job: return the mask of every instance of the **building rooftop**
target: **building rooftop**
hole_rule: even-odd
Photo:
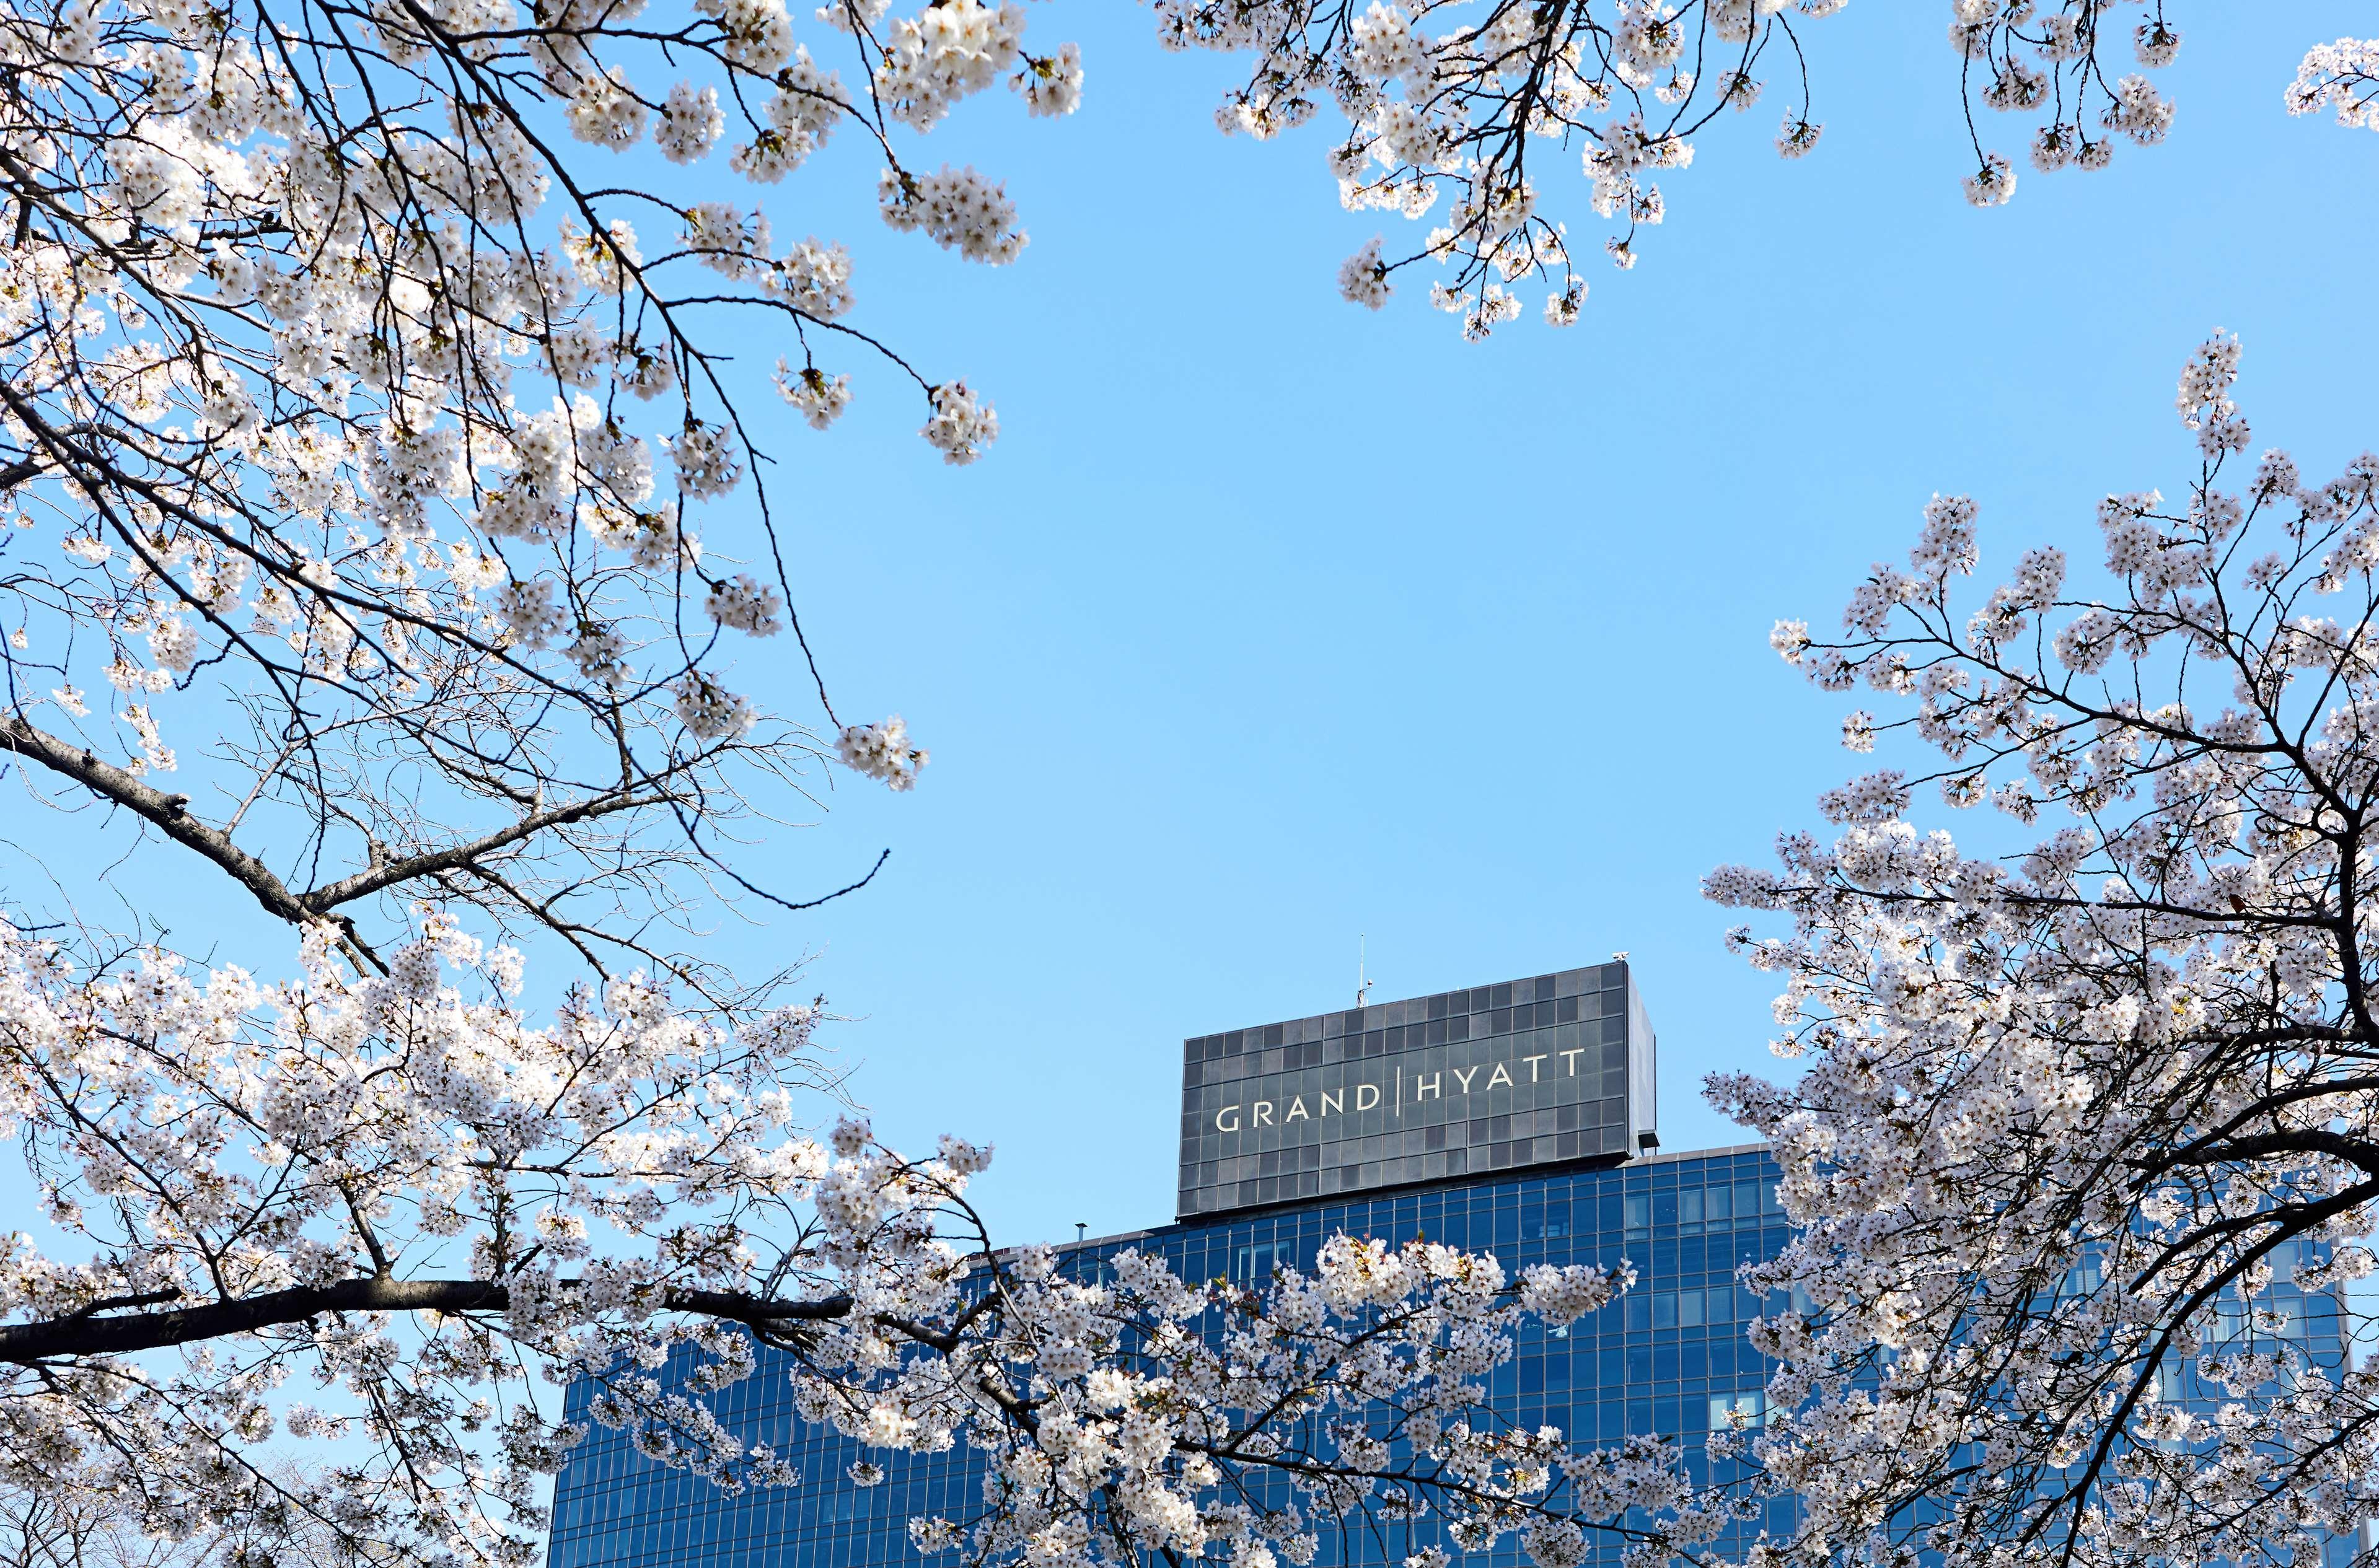
[[[1646,1152],[1623,1161],[1620,1168],[1636,1169],[1669,1164],[1763,1153],[1769,1148],[1763,1140],[1688,1151]],[[1055,1244],[1055,1249],[1061,1255],[1078,1250],[1105,1248],[1159,1236],[1188,1224],[1200,1223],[1205,1216],[1177,1220],[1169,1224]],[[1489,1173],[1509,1177],[1525,1172]],[[1002,1248],[1000,1256],[1008,1256],[1013,1248]],[[1237,1216],[1215,1215],[1217,1222]]]
[[[1201,1036],[1184,1041],[1177,1217],[1187,1219],[1580,1160],[1615,1162],[1657,1147],[1657,1042],[1628,964],[1616,961]]]

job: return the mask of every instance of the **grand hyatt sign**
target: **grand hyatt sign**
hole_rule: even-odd
[[[1345,1113],[1349,1093],[1357,1113],[1388,1104],[1392,1115],[1400,1116],[1407,1092],[1405,1066],[1400,1061],[1392,1070],[1389,1089],[1375,1081],[1359,1081],[1319,1092],[1310,1109],[1304,1094],[1292,1094],[1285,1104],[1263,1099],[1226,1105],[1213,1113],[1214,1130],[1228,1133],[1274,1125],[1275,1112],[1282,1126],[1303,1119]],[[1413,1104],[1444,1096],[1450,1080],[1455,1095],[1467,1099],[1475,1087],[1481,1091],[1542,1082],[1549,1074],[1575,1078],[1579,1058],[1590,1053],[1585,1046],[1556,1052],[1540,1052],[1485,1066],[1450,1067],[1425,1074],[1414,1071],[1408,1086]],[[1558,1068],[1543,1067],[1548,1061],[1558,1061]],[[1484,1083],[1476,1082],[1482,1071],[1487,1074]]]
[[[1626,965],[1612,963],[1200,1037],[1185,1042],[1178,1213],[1185,1217],[1550,1163],[1622,1157],[1642,1146],[1655,1129],[1655,1040]]]

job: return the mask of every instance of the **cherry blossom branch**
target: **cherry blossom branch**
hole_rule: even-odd
[[[1771,1476],[1802,1496],[1807,1542],[1886,1522],[1889,1538],[1977,1568],[2017,1541],[2074,1562],[2140,1540],[2200,1560],[2262,1550],[2276,1517],[2304,1533],[2351,1529],[2379,1447],[2379,1403],[2367,1381],[2276,1310],[2343,1316],[2342,1285],[2374,1269],[2364,1243],[2379,1212],[2379,1137],[2373,1136],[2370,824],[2378,800],[2379,456],[2363,455],[2335,480],[2307,485],[2284,452],[2266,452],[2244,483],[2225,474],[2250,437],[2232,396],[2240,350],[2216,335],[2183,368],[2176,404],[2202,459],[2182,507],[2152,491],[2110,495],[2098,510],[2111,597],[2066,596],[2062,550],[2034,549],[1960,627],[1950,591],[1980,560],[1973,501],[1937,496],[1906,568],[1880,566],[1852,598],[1839,642],[1780,621],[1773,645],[1826,691],[1868,686],[1905,716],[1845,719],[1844,746],[1931,756],[1921,768],[1875,771],[1820,798],[1836,836],[1784,835],[1777,872],[1723,867],[1706,885],[1713,899],[1789,919],[1790,936],[1730,938],[1756,964],[1785,977],[1777,1051],[1815,1060],[1790,1088],[1735,1075],[1712,1080],[1712,1096],[1774,1139],[1796,1237],[1745,1281],[1793,1298],[1754,1324],[1753,1344],[1781,1361],[1758,1452]],[[1913,825],[1914,783],[1935,783],[1953,809],[1991,803],[2023,826],[2062,818],[2026,851],[1979,858]],[[2222,1465],[2242,1444],[2262,1455],[2252,1477]],[[2227,1354],[2211,1349],[2242,1313],[2249,1333]]]

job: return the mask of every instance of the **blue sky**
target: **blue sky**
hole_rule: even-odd
[[[1346,1005],[1360,939],[1383,1000],[1632,955],[1662,1047],[1662,1131],[1673,1150],[1744,1140],[1696,1093],[1705,1072],[1765,1065],[1771,986],[1722,950],[1729,914],[1699,899],[1701,874],[1814,821],[1811,797],[1858,768],[1835,742],[1842,700],[1810,692],[1766,646],[1780,615],[1829,624],[1870,561],[1902,556],[1937,489],[1979,498],[1987,575],[2042,541],[2095,559],[2095,501],[2110,489],[2181,487],[2195,455],[2171,408],[2180,362],[2217,325],[2245,341],[2240,398],[2256,431],[2323,475],[2379,440],[2365,325],[2379,215],[2379,137],[2284,115],[2279,96],[2306,44],[2373,26],[2368,5],[2192,7],[2179,65],[2158,78],[2180,108],[2168,146],[2122,150],[2104,175],[2024,175],[2011,207],[1976,212],[1957,188],[1970,163],[1939,6],[1873,2],[1806,29],[1827,133],[1815,156],[1787,164],[1769,150],[1781,102],[1711,129],[1630,274],[1597,267],[1584,323],[1557,333],[1529,317],[1471,346],[1411,279],[1377,316],[1336,300],[1335,269],[1383,221],[1338,210],[1318,134],[1265,146],[1219,137],[1211,112],[1234,62],[1162,54],[1144,6],[1033,5],[1033,42],[1079,39],[1090,71],[1085,106],[1070,121],[1030,122],[1004,91],[964,105],[912,161],[973,163],[1006,178],[1033,236],[1015,267],[974,269],[874,219],[875,159],[847,138],[767,199],[780,241],[812,232],[852,244],[860,316],[936,378],[962,373],[998,404],[1004,435],[982,464],[949,469],[920,440],[915,394],[854,359],[855,408],[825,436],[784,414],[767,439],[797,604],[846,719],[902,712],[935,759],[911,795],[838,777],[823,815],[753,847],[745,874],[796,897],[841,887],[890,847],[887,869],[863,893],[756,928],[722,921],[718,950],[754,973],[799,957],[846,1021],[827,1033],[888,1139],[918,1148],[947,1128],[1000,1147],[977,1192],[1005,1240],[1135,1229],[1170,1218],[1181,1038]],[[784,712],[816,717],[789,644],[749,645],[739,677]],[[1559,175],[1542,202],[1595,234],[1581,181]],[[210,892],[176,936],[246,926]],[[2028,124],[1984,125],[2020,163]],[[158,883],[160,913],[199,890]],[[754,343],[755,380],[783,345]]]
[[[2279,95],[2305,45],[2370,24],[2368,6],[2191,7],[2180,62],[2160,78],[2180,110],[2168,145],[2121,151],[2104,175],[2025,175],[2011,207],[1968,209],[1956,70],[1936,6],[1866,4],[1806,29],[1827,134],[1815,157],[1784,164],[1768,148],[1778,103],[1711,130],[1632,274],[1597,269],[1585,323],[1558,334],[1528,319],[1471,346],[1407,283],[1377,317],[1334,299],[1335,265],[1382,224],[1338,210],[1316,135],[1266,146],[1219,138],[1210,114],[1230,63],[1160,53],[1144,7],[1034,6],[1033,37],[1080,39],[1090,72],[1085,107],[1054,126],[986,96],[918,150],[1003,174],[1033,234],[1014,268],[984,271],[875,229],[820,176],[775,219],[851,240],[863,315],[997,401],[1005,434],[983,464],[947,470],[915,440],[916,411],[862,368],[856,409],[833,435],[785,432],[796,590],[845,717],[902,711],[935,759],[911,796],[840,783],[819,826],[779,834],[755,858],[780,883],[823,891],[895,851],[865,893],[728,942],[757,955],[813,951],[812,978],[853,1021],[832,1031],[884,1132],[915,1144],[948,1128],[999,1143],[980,1194],[1008,1237],[1130,1229],[1170,1218],[1180,1039],[1346,1005],[1362,935],[1383,998],[1633,954],[1662,1045],[1663,1128],[1672,1149],[1741,1140],[1694,1092],[1704,1072],[1765,1063],[1769,985],[1722,951],[1727,914],[1698,899],[1701,874],[1814,820],[1810,797],[1854,770],[1835,742],[1841,701],[1806,690],[1766,648],[1777,616],[1830,623],[1868,562],[1904,552],[1930,494],[1963,488],[1981,500],[1987,573],[2044,540],[2095,559],[2094,502],[2108,489],[2181,485],[2194,454],[2170,407],[2181,359],[2216,325],[2243,335],[2242,402],[2257,430],[2324,473],[2379,438],[2360,335],[2378,223],[2379,137],[2284,115]],[[1543,199],[1590,229],[1581,185],[1561,178]],[[2020,165],[2028,125],[1985,122]]]

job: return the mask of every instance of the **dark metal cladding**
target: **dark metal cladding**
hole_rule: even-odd
[[[1181,1219],[1553,1164],[1617,1161],[1657,1144],[1655,1040],[1627,964],[1618,961],[1192,1038],[1185,1042],[1177,1213]]]

